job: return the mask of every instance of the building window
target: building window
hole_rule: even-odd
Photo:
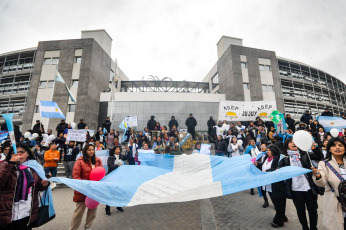
[[[46,88],[47,85],[47,81],[41,81],[39,87],[40,88]]]
[[[218,73],[217,73],[212,77],[212,81],[213,89],[218,85],[219,85]]]
[[[259,64],[259,70],[262,71],[271,71],[271,67],[272,66],[268,65]]]
[[[262,91],[269,92],[274,92],[274,88],[273,85],[262,85]]]
[[[35,105],[35,113],[39,113],[39,105]]]
[[[70,106],[69,104],[69,110],[67,111],[71,112],[75,112],[76,106],[75,104],[71,104]]]
[[[44,60],[44,64],[50,65],[51,63],[51,58],[45,58]]]
[[[54,81],[48,81],[48,83],[46,87],[47,88],[53,88],[54,86]]]
[[[51,64],[54,65],[58,65],[59,61],[59,58],[52,58]]]
[[[81,63],[82,57],[75,57],[75,63]]]
[[[72,87],[78,87],[79,81],[80,80],[73,80],[72,83]]]
[[[268,91],[268,89],[267,85],[262,85],[262,91]]]
[[[274,92],[274,88],[273,85],[268,85],[268,91],[270,92]]]
[[[241,68],[243,69],[247,69],[247,63],[245,62],[241,62]]]
[[[245,90],[249,90],[249,84],[247,83],[243,83],[243,89]]]

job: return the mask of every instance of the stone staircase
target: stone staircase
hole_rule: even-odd
[[[63,163],[58,163],[57,171],[57,175],[55,176],[60,177],[66,178],[64,177],[66,177],[65,172],[65,168]],[[67,188],[68,186],[64,184],[60,183],[56,183],[56,188],[54,189],[59,188]]]

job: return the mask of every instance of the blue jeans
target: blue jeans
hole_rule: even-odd
[[[216,152],[215,155],[218,156],[224,156],[224,152]]]
[[[48,175],[50,171],[53,178],[54,177],[55,177],[57,173],[57,167],[45,167],[44,170],[47,178],[49,175]]]

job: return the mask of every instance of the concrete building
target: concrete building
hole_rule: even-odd
[[[217,60],[201,82],[177,81],[170,79],[162,80],[153,78],[149,80],[129,80],[111,57],[112,39],[105,30],[95,30],[91,31],[82,31],[81,39],[39,42],[38,47],[29,49],[0,54],[0,108],[2,113],[15,112],[15,124],[22,125],[22,131],[26,131],[32,127],[36,120],[41,120],[44,126],[54,130],[61,119],[50,119],[40,118],[38,105],[40,100],[51,100],[57,102],[61,110],[66,116],[66,122],[73,122],[78,123],[82,117],[90,129],[97,129],[109,115],[113,123],[112,128],[116,129],[125,116],[137,116],[139,123],[137,130],[143,130],[152,114],[163,125],[167,126],[172,114],[178,120],[180,128],[186,128],[185,121],[189,114],[193,112],[198,124],[195,131],[202,132],[207,131],[206,123],[210,116],[217,118],[219,102],[223,100],[246,101],[275,100],[278,108],[281,112],[290,113],[297,119],[307,109],[311,111],[313,116],[320,114],[328,106],[337,115],[346,111],[346,86],[342,81],[319,69],[299,62],[278,57],[274,51],[252,48],[243,46],[243,39],[223,36],[217,44]],[[76,104],[71,101],[64,84],[54,81],[58,70],[77,100]]]

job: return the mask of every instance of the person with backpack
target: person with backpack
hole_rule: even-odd
[[[327,151],[326,160],[319,162],[318,169],[313,168],[314,181],[318,186],[325,187],[324,201],[323,216],[323,225],[328,229],[338,230],[342,230],[346,229],[346,221],[344,217],[344,213],[346,212],[346,201],[345,197],[346,191],[346,160],[345,155],[346,145],[342,138],[338,137],[329,140],[327,147]]]

